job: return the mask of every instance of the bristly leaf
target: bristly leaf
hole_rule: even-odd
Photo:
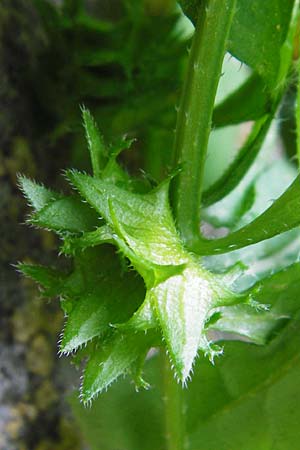
[[[93,171],[95,177],[99,177],[107,161],[108,153],[105,145],[104,140],[89,110],[82,106],[82,113],[88,146],[90,153],[90,155]]]
[[[123,273],[119,259],[115,254],[111,246],[103,246],[100,248],[87,250],[78,254],[75,259],[76,264],[70,276],[83,281],[77,284],[78,288],[74,293],[67,292],[64,285],[61,293],[63,297],[71,301],[67,314],[67,319],[62,338],[60,349],[61,353],[68,353],[74,351],[95,337],[101,335],[110,330],[110,324],[127,321],[142,302],[145,295],[143,280],[132,272]]]
[[[61,294],[62,284],[66,279],[67,275],[57,270],[52,268],[39,265],[21,263],[17,265],[17,269],[23,273],[26,276],[31,278],[42,286],[43,290],[43,294],[48,297],[52,297],[57,296]]]
[[[88,205],[84,203],[78,197],[72,196],[74,197],[64,197],[48,204],[43,208],[35,213],[30,220],[31,223],[40,227],[59,232],[64,231],[75,233],[93,230],[100,222],[99,218],[95,211],[91,209]]]
[[[102,271],[102,283],[91,292],[84,293],[77,299],[73,302],[73,306],[68,314],[68,318],[64,330],[60,348],[61,353],[68,353],[78,349],[81,346],[97,336],[101,336],[110,329],[112,323],[127,321],[142,301],[144,294],[143,285],[138,278],[131,274],[122,277],[120,273],[120,268],[116,268],[116,270],[110,273]],[[93,286],[89,286],[88,289],[93,289]]]
[[[128,322],[120,326],[123,329],[147,330],[159,325],[163,332],[172,362],[179,379],[184,383],[188,377],[199,348],[212,357],[214,352],[205,338],[205,325],[213,312],[213,308],[225,304],[241,301],[239,296],[231,292],[207,271],[184,249],[177,232],[170,209],[168,198],[168,183],[163,184],[148,194],[136,194],[117,187],[110,183],[73,171],[68,173],[69,180],[85,198],[105,219],[114,233],[114,241],[144,278],[147,288],[147,293],[144,303]],[[152,276],[147,275],[152,271]]]
[[[67,175],[71,182],[78,190],[85,199],[104,217],[107,222],[135,253],[137,255],[155,265],[179,265],[183,264],[187,261],[187,257],[183,252],[177,231],[174,224],[168,201],[168,184],[166,183],[159,188],[148,194],[136,194],[117,187],[110,183],[90,177],[75,171],[69,171]],[[117,220],[117,230],[115,220]]]
[[[81,388],[81,398],[84,403],[88,403],[100,393],[106,389],[120,376],[128,371],[133,363],[139,359],[140,355],[144,354],[146,349],[150,347],[153,340],[153,335],[141,333],[142,334],[125,334],[120,332],[116,332],[109,336],[100,348],[96,348],[95,352],[87,364],[84,374],[84,378]]]
[[[209,344],[205,336],[205,324],[213,313],[213,308],[221,303],[226,304],[234,303],[239,301],[238,297],[224,288],[217,284],[211,275],[195,263],[191,262],[181,273],[170,277],[152,288],[150,292],[152,304],[165,337],[171,360],[178,378],[185,383],[190,374],[195,358],[199,349],[209,356],[213,357]]]
[[[35,211],[39,211],[40,210],[49,203],[60,198],[60,194],[57,193],[48,189],[42,185],[35,182],[26,177],[20,175],[18,178],[18,182],[21,189],[25,196],[28,200],[30,204]]]
[[[114,238],[113,233],[109,226],[103,225],[94,231],[86,232],[81,235],[83,236],[76,237],[70,236],[66,236],[62,249],[62,252],[66,254],[75,254],[79,250],[84,250],[87,248],[94,247],[101,244],[106,243],[114,243]]]
[[[227,307],[223,307],[218,310],[221,314],[220,319],[208,327],[210,329],[224,333],[232,333],[238,336],[242,336],[255,343],[261,345],[266,343],[278,328],[287,323],[295,314],[299,310],[299,306],[296,300],[300,287],[300,263],[295,263],[287,268],[265,278],[257,283],[245,293],[250,299],[252,298],[259,303],[268,305],[268,310],[262,311],[258,311],[249,305],[243,304]]]

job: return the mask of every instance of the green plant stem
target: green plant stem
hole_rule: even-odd
[[[300,167],[300,57],[297,62],[297,88],[296,109],[296,137],[297,151],[298,163],[299,169]]]
[[[189,64],[178,115],[175,139],[174,166],[180,165],[182,169],[176,179],[174,189],[174,206],[178,227],[187,247],[192,250],[194,241],[198,239],[200,220],[200,209],[204,168],[210,131],[213,108],[229,32],[236,5],[236,0],[205,0],[200,8],[199,17],[194,36],[189,60]]]
[[[185,423],[183,397],[183,393],[182,386],[176,382],[173,371],[171,368],[168,356],[162,351],[161,355],[163,376],[163,385],[165,413],[166,444],[167,442],[166,450],[185,450]]]

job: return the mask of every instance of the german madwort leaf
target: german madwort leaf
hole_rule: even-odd
[[[164,449],[164,442],[165,430],[164,426],[160,387],[162,380],[162,376],[158,366],[160,360],[158,355],[147,360],[144,368],[146,377],[150,382],[152,389],[148,390],[141,389],[136,396],[134,386],[122,377],[106,392],[102,393],[93,403],[92,408],[85,408],[74,395],[72,399],[72,410],[88,445],[91,450],[98,450],[102,448],[106,450],[114,450],[119,449],[134,450],[141,449],[145,450]]]
[[[208,329],[220,332],[220,339],[224,339],[226,336],[226,332],[230,334],[232,338],[240,339],[242,337],[256,344],[261,345],[265,344],[270,334],[282,320],[286,320],[288,316],[277,314],[272,312],[266,311],[265,312],[257,310],[249,305],[235,305],[230,307],[221,309],[221,317],[215,323],[208,327]]]
[[[85,294],[74,302],[73,301],[73,306],[68,315],[67,321],[63,331],[63,336],[60,345],[60,352],[67,354],[77,349],[95,337],[103,334],[109,327],[110,316],[107,307],[99,296],[95,294]]]
[[[82,114],[86,135],[93,170],[94,176],[99,177],[107,161],[107,150],[103,138],[100,133],[94,119],[89,111],[83,107],[82,110]]]
[[[88,362],[84,373],[84,377],[81,389],[81,398],[84,403],[88,403],[101,392],[105,390],[120,376],[128,371],[133,363],[138,360],[139,356],[145,352],[145,350],[151,346],[152,338],[149,334],[145,335],[144,333],[138,334],[125,334],[117,331],[107,338],[105,342],[101,344],[101,348],[96,348],[94,353]]]
[[[300,224],[300,180],[298,176],[287,190],[262,214],[252,222],[240,229],[230,234],[224,238],[213,240],[208,240],[200,239],[198,249],[202,254],[211,254],[222,253],[247,246],[267,239],[294,228]]]
[[[269,307],[267,311],[258,311],[249,305],[241,304],[218,309],[221,313],[221,318],[213,324],[209,328],[217,331],[233,333],[244,337],[257,344],[265,344],[272,334],[280,327],[281,327],[296,314],[299,309],[298,301],[296,301],[300,287],[300,263],[295,263],[287,268],[261,280],[252,287],[247,293],[248,297],[254,299],[261,304],[267,304]]]
[[[272,0],[265,2],[258,0],[252,0],[250,4],[247,0],[238,0],[236,13],[233,22],[229,40],[229,51],[236,57],[254,69],[257,73],[263,77],[266,84],[272,86],[276,81],[280,65],[280,49],[286,38],[294,2],[293,0],[280,1]]]
[[[49,229],[58,232],[63,231],[67,231],[75,233],[77,232],[90,231],[99,224],[99,218],[95,211],[91,209],[88,205],[82,202],[79,198],[72,196],[59,199],[50,203],[33,215],[30,222],[37,226]]]
[[[200,360],[194,379],[185,393],[185,399],[188,405],[187,418],[190,449],[198,450],[200,440],[206,448],[222,450],[227,450],[230,442],[230,450],[250,450],[254,449],[269,450],[273,449],[282,450],[297,447],[299,432],[299,414],[297,406],[300,398],[300,392],[298,383],[300,366],[299,361],[299,348],[300,343],[299,312],[295,317],[267,346],[257,346],[240,342],[224,342],[224,356],[216,361],[216,368],[210,367],[205,360]]]
[[[234,303],[238,301],[238,296],[221,287],[213,277],[198,265],[191,262],[182,272],[169,278],[155,286],[150,290],[151,300],[166,341],[171,361],[174,365],[175,371],[180,380],[184,383],[189,376],[195,358],[199,349],[209,356],[213,358],[213,349],[211,349],[205,335],[205,324],[209,319],[214,307],[221,303],[226,304]]]
[[[43,287],[43,292],[44,296],[53,297],[61,294],[62,285],[66,279],[66,275],[59,271],[55,269],[48,267],[40,265],[28,264],[24,263],[20,263],[17,267],[23,274],[33,279]]]
[[[297,72],[298,77],[297,81],[297,85],[296,106],[295,112],[296,130],[297,134],[296,137],[296,149],[297,153],[298,163],[300,162],[300,60],[298,55]]]
[[[18,179],[19,185],[22,191],[32,207],[36,211],[40,210],[49,203],[55,200],[59,199],[60,195],[57,193],[48,189],[42,185],[35,182],[24,176],[19,176]]]
[[[73,302],[73,307],[69,314],[64,330],[60,349],[62,353],[67,353],[75,350],[93,338],[102,335],[105,331],[109,330],[111,324],[128,320],[142,300],[144,295],[143,286],[139,279],[131,274],[123,275],[112,273],[108,274],[104,272],[105,282],[96,291],[81,295],[80,297]]]
[[[138,256],[154,264],[161,265],[179,265],[185,263],[187,258],[182,249],[177,231],[174,224],[168,201],[168,183],[164,184],[159,188],[148,194],[134,194],[105,181],[92,178],[87,175],[73,171],[68,173],[69,179],[82,195],[105,219],[114,230]]]
[[[117,328],[121,329],[128,330],[132,329],[138,331],[146,331],[149,329],[156,328],[160,327],[156,317],[154,309],[154,304],[152,300],[153,293],[150,289],[146,294],[145,300],[136,312],[132,316],[129,321],[121,324],[112,324]]]
[[[104,181],[73,171],[67,174],[71,181],[88,202],[102,215],[114,231],[114,239],[116,243],[143,277],[148,290],[145,301],[128,322],[116,326],[123,329],[146,330],[157,326],[161,327],[171,359],[178,377],[182,382],[186,381],[199,348],[212,357],[214,352],[205,336],[205,325],[216,307],[241,301],[240,297],[227,289],[197,262],[193,258],[183,247],[178,236],[171,213],[168,200],[168,182],[148,194],[134,194]],[[149,277],[147,270],[153,270],[153,275]]]
[[[93,231],[83,233],[81,237],[66,237],[62,249],[63,253],[68,254],[73,254],[79,250],[85,250],[86,248],[93,247],[105,243],[113,243],[114,239],[112,231],[109,226],[104,225]]]
[[[215,127],[222,127],[236,124],[247,121],[260,119],[263,116],[270,112],[271,106],[271,99],[261,78],[254,73],[236,90],[233,92],[220,103],[215,106],[212,122]]]
[[[272,113],[261,118],[256,121],[244,145],[242,146],[233,162],[229,166],[221,177],[211,186],[207,190],[203,192],[202,200],[204,205],[207,206],[220,200],[233,190],[239,183],[245,175],[253,163],[261,148],[270,126],[275,113],[275,108]]]
[[[247,0],[238,0],[235,14],[232,25],[228,42],[228,49],[236,58],[245,63],[255,70],[264,80],[265,84],[270,87],[275,83],[280,66],[281,58],[280,50],[287,36],[290,21],[294,4],[294,0],[289,0],[282,2],[275,0],[271,0],[263,3],[259,0],[252,0],[250,5]],[[192,0],[180,0],[184,13],[196,24],[199,7],[201,12],[201,5],[205,3]],[[266,16],[268,19],[266,24]]]
[[[72,293],[64,292],[65,296],[72,301],[72,306],[67,313],[67,319],[62,338],[60,349],[62,353],[68,353],[75,350],[95,337],[101,335],[109,330],[111,324],[121,322],[126,322],[139,307],[145,295],[144,286],[142,279],[132,272],[123,272],[118,258],[109,246],[104,246],[98,249],[91,249],[86,252],[80,253],[75,259],[79,261],[73,273],[73,278],[76,272],[82,273],[83,285],[79,285],[79,290],[72,295]]]

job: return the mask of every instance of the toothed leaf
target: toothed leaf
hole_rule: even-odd
[[[28,200],[31,206],[37,211],[41,210],[46,205],[54,200],[56,200],[61,196],[55,192],[48,189],[42,185],[35,182],[21,175],[18,179],[19,185],[24,194]]]
[[[122,329],[132,329],[138,331],[146,331],[153,328],[158,328],[159,326],[155,313],[153,310],[153,306],[151,300],[151,291],[147,292],[145,300],[139,308],[133,315],[128,322],[121,324],[114,324],[115,327]]]
[[[195,264],[190,263],[180,274],[172,276],[151,289],[150,293],[152,302],[166,341],[170,356],[171,361],[175,368],[176,373],[182,382],[185,382],[190,373],[196,355],[199,348],[209,353],[209,346],[205,337],[205,323],[209,319],[212,309],[221,301],[230,303],[236,301],[234,294],[230,294],[221,288],[208,272],[205,271]]]
[[[98,177],[103,169],[107,160],[107,150],[104,141],[96,124],[89,110],[82,108],[82,114],[88,145],[94,176]]]
[[[209,327],[209,329],[220,332],[220,337],[221,341],[226,335],[226,333],[230,333],[231,337],[237,339],[242,337],[256,344],[261,345],[265,344],[269,335],[280,321],[287,318],[286,316],[266,311],[267,312],[258,311],[254,308],[248,305],[236,305],[231,307],[221,309],[221,318],[216,323]]]
[[[72,301],[72,305],[67,314],[68,318],[64,329],[63,336],[60,348],[61,352],[67,353],[75,350],[93,338],[101,335],[106,331],[110,329],[110,324],[121,322],[126,322],[140,305],[145,295],[143,281],[132,272],[122,273],[121,266],[117,256],[108,248],[103,247],[97,251],[89,251],[88,255],[79,257],[80,264],[75,271],[81,271],[84,284],[79,292],[72,298],[69,294],[69,297]],[[86,259],[90,262],[88,267],[83,267]]]
[[[103,282],[98,292],[87,294],[82,296],[73,303],[73,307],[68,316],[67,322],[63,333],[63,337],[60,348],[61,352],[66,353],[73,351],[95,337],[101,335],[110,328],[110,324],[125,321],[131,316],[143,298],[143,287],[134,276],[127,276],[121,277],[116,273],[112,273],[109,278],[105,273],[105,282]]]
[[[79,237],[66,237],[64,243],[62,250],[65,254],[73,254],[79,250],[84,250],[90,247],[94,247],[100,244],[107,243],[112,243],[114,238],[113,239],[113,234],[111,230],[108,226],[104,225],[104,226],[98,228],[94,231],[83,233],[83,235]]]
[[[87,201],[104,217],[107,222],[135,253],[138,256],[154,264],[161,265],[180,265],[188,260],[182,249],[176,229],[173,220],[168,202],[168,183],[164,184],[158,189],[148,194],[134,194],[104,181],[95,179],[87,175],[72,171],[68,175],[71,181]]]
[[[68,231],[73,233],[87,231],[91,231],[95,226],[99,225],[99,218],[95,211],[94,211],[86,204],[85,204],[79,199],[75,197],[66,197],[52,202],[36,213],[33,216],[30,221],[35,225],[55,231]]]
[[[300,287],[300,264],[296,263],[258,282],[246,294],[260,304],[270,305],[267,311],[258,310],[248,305],[243,304],[220,308],[221,318],[208,328],[216,331],[234,334],[242,336],[257,344],[264,345],[277,329],[287,323],[300,308],[296,300]]]
[[[59,295],[61,293],[62,285],[67,276],[57,270],[48,267],[39,265],[20,263],[17,267],[23,274],[31,278],[38,283],[43,287],[43,294],[46,296],[51,297]]]
[[[102,344],[100,348],[96,348],[94,354],[88,362],[84,373],[84,377],[81,392],[82,401],[85,403],[89,402],[96,396],[108,387],[120,376],[128,371],[133,363],[138,360],[139,356],[144,353],[147,348],[151,346],[151,336],[143,334],[123,334],[119,332],[115,332]]]

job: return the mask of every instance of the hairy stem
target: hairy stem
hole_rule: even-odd
[[[174,192],[174,207],[179,229],[187,247],[192,250],[194,241],[198,239],[200,219],[200,209],[204,168],[210,131],[213,108],[229,32],[236,5],[236,0],[205,0],[200,8],[199,17],[193,40],[188,69],[177,119],[177,125],[175,139],[174,166],[179,165],[183,168],[175,181]]]
[[[185,450],[185,423],[183,397],[183,391],[181,385],[177,383],[174,377],[174,373],[171,368],[168,356],[163,351],[161,355],[162,360],[163,382],[165,413],[166,443],[166,450]]]

